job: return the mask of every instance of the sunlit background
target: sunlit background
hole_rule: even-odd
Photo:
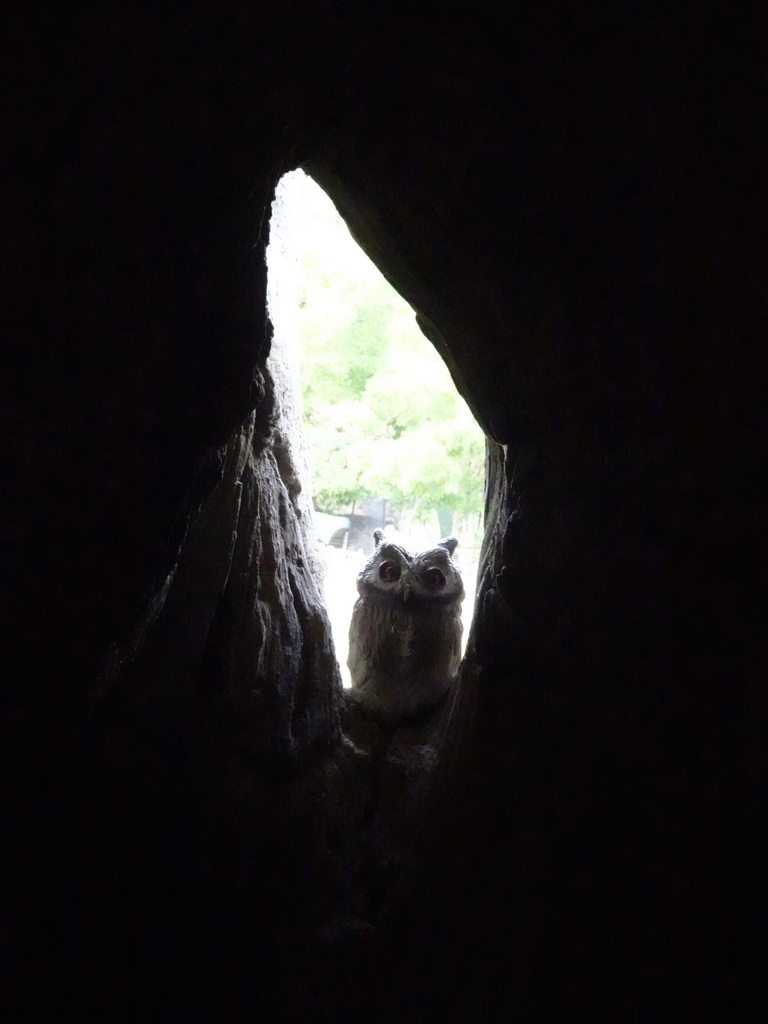
[[[404,547],[419,551],[452,534],[460,540],[456,555],[467,591],[463,613],[465,641],[471,618],[482,526],[484,435],[456,390],[444,362],[418,328],[413,310],[393,289],[353,239],[329,198],[303,171],[285,174],[278,187],[270,248],[279,244],[284,259],[270,261],[270,275],[287,273],[292,279],[283,292],[297,305],[285,343],[292,345],[298,366],[318,543],[325,566],[325,596],[344,684],[350,684],[346,664],[349,623],[356,594],[355,578],[374,546],[373,531],[379,527]],[[273,297],[280,289],[280,281],[269,280]]]

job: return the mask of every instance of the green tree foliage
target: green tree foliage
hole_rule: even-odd
[[[361,251],[327,197],[307,178],[304,183],[305,247],[301,260],[301,296],[298,322],[302,364],[302,390],[307,434],[314,471],[314,498],[319,509],[335,513],[366,497],[382,497],[401,510],[424,514],[439,508],[469,515],[481,511],[484,467],[484,437],[463,400],[459,397],[444,363],[416,325],[414,313]]]

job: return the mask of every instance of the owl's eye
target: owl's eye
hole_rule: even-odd
[[[439,589],[445,586],[446,582],[446,578],[441,570],[435,567],[433,567],[425,571],[423,575],[423,579],[426,585],[433,589]]]
[[[381,563],[379,570],[379,575],[380,579],[389,582],[399,579],[401,572],[399,565],[391,560],[386,560]]]

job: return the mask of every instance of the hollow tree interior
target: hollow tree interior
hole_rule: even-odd
[[[718,7],[577,3],[391,7],[293,2],[150,10],[18,14],[5,37],[4,285],[4,571],[1,998],[8,1020],[365,1021],[638,1020],[763,1019],[768,1005],[765,650],[758,586],[765,547],[761,464],[765,453],[766,201],[759,141],[766,99],[757,27]],[[452,699],[429,721],[403,726],[384,750],[346,703],[309,548],[287,428],[267,365],[266,250],[275,183],[300,166],[328,193],[361,246],[410,305],[488,437],[485,532],[472,631]]]

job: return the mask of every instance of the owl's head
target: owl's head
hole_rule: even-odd
[[[462,601],[464,590],[459,568],[452,558],[458,544],[457,538],[444,538],[434,547],[422,552],[413,553],[386,539],[382,530],[375,530],[376,549],[356,579],[360,597],[377,599],[388,603],[395,602],[422,607],[453,605]]]

